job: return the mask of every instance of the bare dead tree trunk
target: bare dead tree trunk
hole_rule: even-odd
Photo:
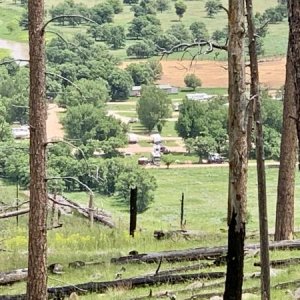
[[[29,242],[28,249],[29,253],[28,266],[27,299],[34,300],[43,300],[47,299],[47,267],[46,263],[47,243],[47,229],[46,225],[47,211],[47,199],[45,166],[46,124],[45,82],[45,48],[43,27],[44,17],[44,0],[28,0],[29,24],[29,41],[30,63],[30,99],[29,103],[30,109],[30,114],[29,118],[30,126],[30,202],[29,225]]]
[[[296,91],[295,75],[297,74],[295,68],[294,62],[295,58],[293,57],[295,54],[292,48],[292,44],[299,42],[291,32],[293,24],[290,20],[290,29],[287,55],[285,88],[284,92],[283,115],[283,125],[281,138],[280,161],[280,166],[278,179],[277,198],[276,216],[275,235],[275,241],[291,239],[293,238],[294,225],[294,199],[295,177],[295,171],[297,152],[297,131],[298,133],[298,140],[300,135],[299,120],[299,91]],[[291,8],[289,6],[290,14],[292,14]],[[297,118],[299,122],[295,122]]]
[[[136,231],[137,215],[137,192],[138,192],[136,187],[134,188],[132,188],[130,192],[130,229],[129,231],[131,236],[134,237],[135,229]]]
[[[247,113],[246,115],[247,102],[245,92],[244,34],[245,36],[244,11],[244,1],[236,0],[229,0],[229,33],[228,56],[229,88],[229,194],[228,198],[229,202],[228,214],[228,242],[227,269],[224,299],[241,299],[242,293],[244,258],[245,222],[246,208],[247,165],[248,162],[247,153]]]
[[[246,0],[246,5],[248,29],[249,49],[250,60],[251,80],[250,101],[254,103],[254,116],[256,132],[256,149],[257,171],[258,195],[259,218],[260,230],[260,249],[261,271],[261,299],[266,300],[270,299],[270,279],[269,256],[269,245],[268,226],[267,207],[266,184],[264,153],[263,132],[261,108],[261,100],[259,86],[259,77],[257,56],[256,47],[257,47],[255,31],[256,31],[253,16],[253,5],[252,0]]]

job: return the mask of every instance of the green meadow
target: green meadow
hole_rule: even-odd
[[[226,225],[227,199],[227,177],[228,169],[225,165],[213,167],[185,168],[180,169],[171,168],[148,169],[157,178],[158,188],[155,193],[155,199],[148,210],[138,216],[137,227],[135,238],[129,237],[128,229],[129,225],[129,214],[128,207],[120,202],[116,196],[106,197],[99,195],[95,197],[96,206],[110,212],[116,224],[116,230],[109,229],[96,223],[90,228],[88,221],[76,215],[61,215],[62,228],[48,230],[48,263],[61,263],[64,267],[64,273],[60,275],[49,274],[49,286],[58,286],[66,284],[74,284],[91,281],[105,281],[114,279],[121,266],[112,264],[110,258],[125,255],[133,249],[141,253],[166,250],[226,245],[227,241]],[[26,267],[27,259],[27,216],[19,216],[19,227],[15,218],[1,219],[0,254],[1,271],[9,270]],[[252,165],[249,169],[247,231],[250,235],[256,232],[256,238],[247,238],[245,243],[253,243],[258,242],[258,220],[256,168]],[[180,200],[183,192],[185,199],[184,219],[186,223],[185,228],[189,230],[195,230],[200,233],[200,237],[193,239],[184,239],[179,237],[172,239],[158,241],[153,238],[153,230],[173,230],[180,229]],[[278,168],[267,168],[267,190],[270,233],[274,230],[277,176]],[[81,299],[131,299],[139,295],[145,295],[149,294],[149,288],[131,290],[118,288],[110,290],[104,295],[85,295]],[[124,278],[155,272],[157,265],[135,264],[125,265]],[[270,280],[272,285],[298,278],[299,270],[292,266],[283,270]],[[1,181],[1,199],[8,204],[14,203],[16,195],[16,187]],[[18,283],[13,285],[0,287],[0,294],[13,294],[25,292],[25,283]],[[81,269],[72,269],[68,267],[68,263],[76,260],[101,262],[100,265],[88,266]],[[270,254],[272,259],[299,257],[300,251],[277,251]],[[87,204],[89,196],[85,193],[66,193],[65,196],[81,204]],[[260,270],[252,264],[259,258],[246,257],[245,264],[245,276]],[[185,288],[189,283],[170,286],[154,286],[153,291],[170,289],[175,290]],[[286,290],[274,290],[272,292],[272,299],[287,299]],[[299,231],[300,213],[300,204],[296,201],[295,229]],[[260,286],[259,278],[245,280],[245,287]],[[161,270],[172,268],[185,264],[180,262],[173,265],[163,262]],[[199,271],[225,271],[225,266],[200,269]],[[178,299],[184,299],[192,293],[178,293]],[[27,200],[23,190],[21,196],[21,201]],[[298,182],[295,190],[299,194],[300,186]],[[222,291],[222,286],[213,292]],[[299,182],[299,174],[296,181]]]

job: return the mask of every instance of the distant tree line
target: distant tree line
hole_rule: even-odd
[[[216,152],[220,153],[226,157],[228,156],[228,116],[227,99],[222,97],[214,100],[203,102],[185,99],[180,107],[178,120],[175,126],[177,132],[185,141],[188,152],[195,152],[201,160],[207,157],[209,152]],[[277,101],[269,98],[265,93],[263,96],[263,113],[264,135],[265,155],[266,159],[273,159],[278,160],[280,152],[280,139],[282,126],[281,122],[282,110],[282,101]],[[255,158],[254,140],[251,154],[251,158]]]

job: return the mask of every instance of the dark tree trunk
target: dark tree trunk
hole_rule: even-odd
[[[245,93],[244,47],[245,24],[244,23],[244,1],[236,0],[229,0],[229,33],[228,56],[229,88],[229,182],[228,205],[228,242],[227,269],[224,299],[241,299],[242,295],[244,256],[245,221],[246,209],[247,162],[248,164],[247,151],[247,116],[246,112],[247,104]]]
[[[257,171],[258,198],[260,233],[260,244],[261,274],[261,299],[267,300],[270,299],[270,279],[269,256],[269,245],[268,226],[267,207],[266,184],[265,170],[264,153],[263,132],[261,108],[261,102],[259,86],[259,77],[257,56],[256,49],[256,38],[255,31],[256,31],[253,18],[253,5],[252,0],[246,0],[247,19],[248,27],[249,50],[250,60],[251,79],[250,100],[254,105],[254,116],[256,132],[256,149]]]
[[[130,199],[130,234],[133,238],[134,237],[134,233],[136,229],[137,217],[137,189],[136,187],[132,189],[131,188]]]
[[[276,217],[275,234],[275,241],[291,239],[293,238],[294,225],[294,197],[295,175],[297,144],[297,130],[298,132],[298,140],[300,135],[299,120],[299,89],[299,85],[295,80],[295,76],[297,73],[297,58],[298,60],[298,68],[300,58],[295,56],[297,52],[294,45],[299,42],[299,33],[295,35],[292,31],[299,30],[299,18],[299,3],[295,4],[298,6],[298,12],[293,10],[297,8],[292,4],[296,1],[290,1],[289,6],[289,19],[290,27],[286,68],[286,76],[283,109],[283,125],[281,138],[280,161],[280,165],[278,181]],[[297,118],[299,122],[295,122]],[[293,21],[297,15],[296,20]]]
[[[28,266],[27,299],[38,300],[43,300],[47,299],[47,267],[46,263],[47,243],[47,232],[46,228],[47,208],[47,194],[46,189],[45,166],[46,122],[45,83],[45,56],[44,35],[42,30],[44,19],[44,0],[28,0],[29,24],[29,41],[30,63],[30,99],[29,103],[30,109],[30,114],[29,118],[30,126],[30,202],[29,225],[29,242],[28,249],[29,253]]]

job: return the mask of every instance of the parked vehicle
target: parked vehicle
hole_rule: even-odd
[[[138,165],[146,165],[150,163],[148,158],[144,156],[143,156],[139,158],[138,161]]]
[[[12,128],[12,133],[14,138],[17,139],[28,139],[30,135],[29,126],[25,125],[24,126]]]
[[[168,154],[172,152],[165,146],[163,145],[160,145],[160,152],[164,154]]]
[[[154,144],[160,144],[162,141],[161,135],[159,134],[153,134],[151,135],[152,141]]]
[[[216,164],[220,164],[224,162],[224,157],[223,157],[218,153],[210,153],[208,156],[208,163],[211,164],[215,163]]]

